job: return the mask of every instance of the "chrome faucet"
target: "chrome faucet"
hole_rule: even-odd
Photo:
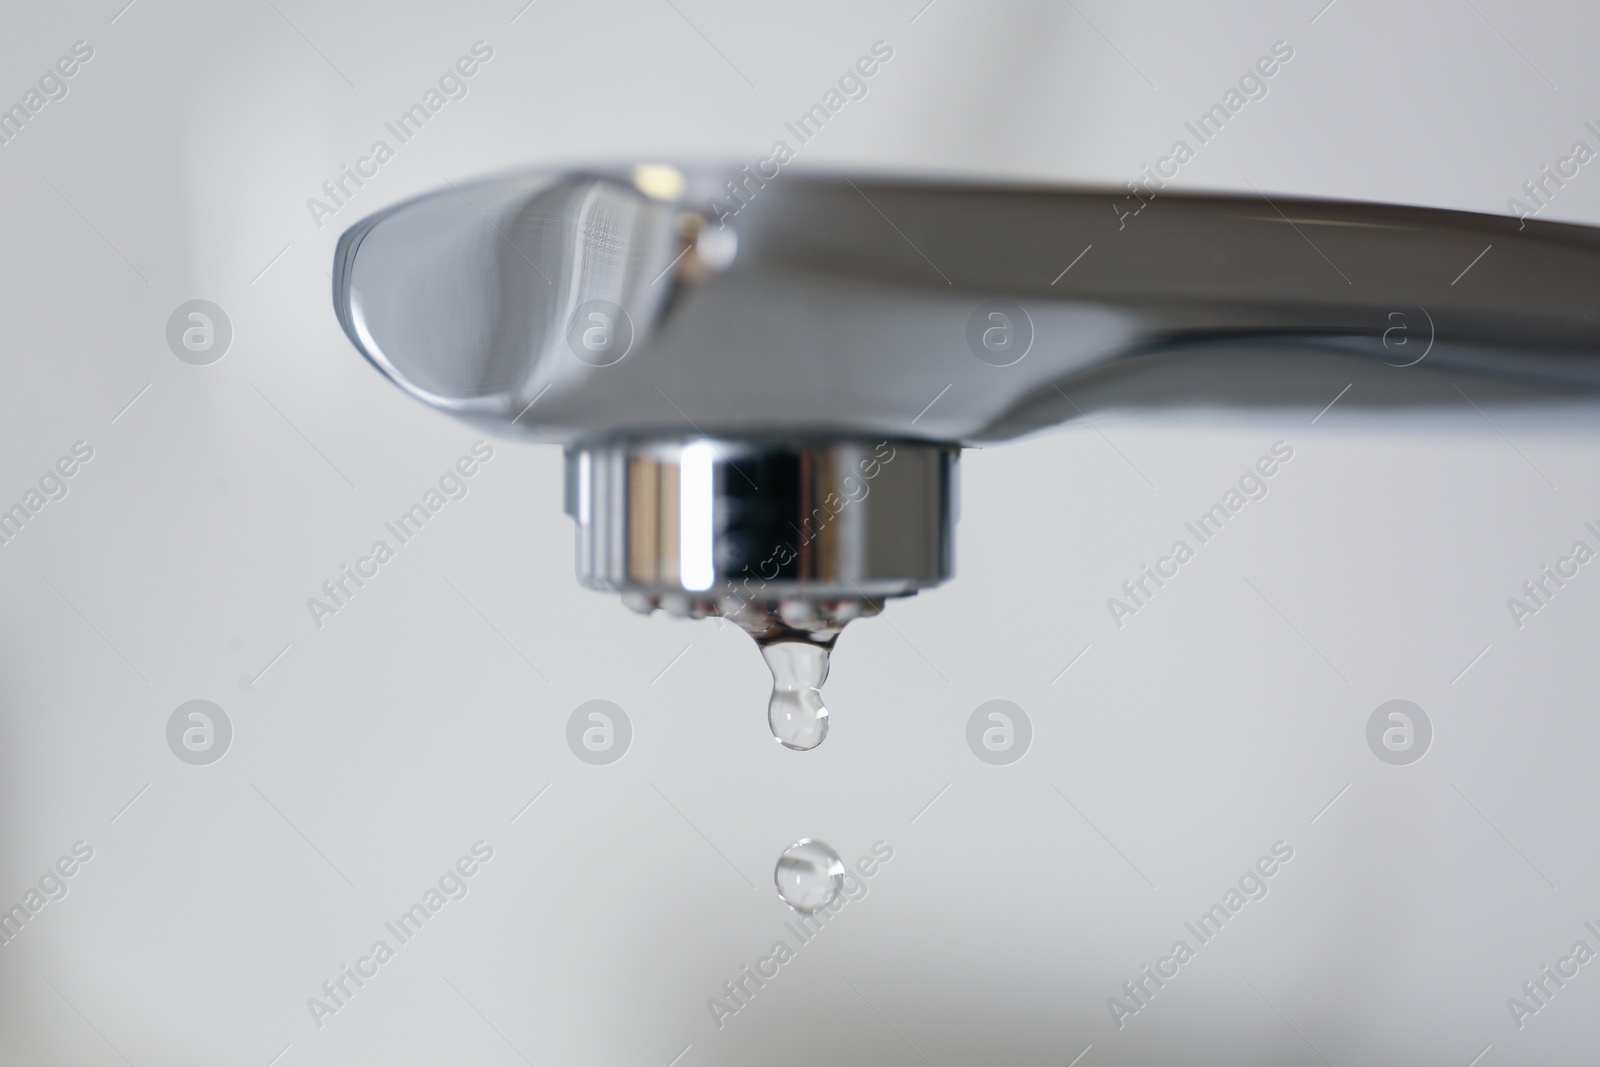
[[[608,170],[521,174],[440,190],[367,218],[341,236],[333,274],[335,309],[348,336],[373,364],[410,395],[489,432],[565,446],[567,511],[577,522],[577,577],[639,611],[732,618],[758,641],[774,673],[773,732],[793,749],[820,744],[828,723],[819,692],[830,650],[845,624],[952,576],[959,449],[1070,421],[1107,404],[1161,404],[1166,372],[1224,341],[1245,355],[1178,384],[1182,397],[1237,405],[1287,400],[1308,405],[1287,348],[1383,363],[1502,375],[1561,389],[1600,386],[1600,232],[1581,227],[1385,205],[1163,193],[1128,211],[1123,193],[902,181],[649,164]]]

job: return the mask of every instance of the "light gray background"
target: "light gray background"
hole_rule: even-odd
[[[834,730],[816,753],[785,752],[766,734],[764,665],[732,628],[641,618],[574,583],[556,450],[506,444],[436,520],[320,631],[304,603],[469,448],[476,435],[405,398],[360,360],[334,323],[327,274],[336,235],[360,216],[450,180],[532,163],[670,157],[753,160],[879,38],[896,57],[800,157],[805,165],[1119,184],[1153,161],[1277,39],[1296,57],[1177,181],[1181,187],[1360,197],[1494,212],[1600,117],[1592,7],[1500,1],[1175,4],[904,2],[753,5],[706,0],[420,4],[110,2],[9,8],[0,40],[0,102],[11,103],[80,38],[96,56],[0,155],[6,221],[0,283],[5,342],[0,501],[8,506],[80,438],[95,457],[1,554],[0,903],[9,906],[79,839],[96,855],[0,956],[0,1064],[676,1064],[680,1063],[1259,1063],[1574,1063],[1595,1045],[1600,963],[1591,964],[1518,1032],[1504,1002],[1600,919],[1596,629],[1600,565],[1591,565],[1519,632],[1504,601],[1600,519],[1596,410],[1457,401],[1425,416],[1372,418],[1320,386],[1300,407],[1236,418],[1203,412],[1119,416],[965,457],[957,579],[845,634],[828,688]],[[887,839],[896,855],[831,925],[719,1032],[705,1002],[785,931],[770,872],[782,847],[819,836],[852,860]],[[1296,448],[1265,501],[1254,503],[1125,629],[1114,630],[1103,602],[1278,439]],[[304,203],[480,38],[495,58],[335,219],[316,229]],[[305,1002],[480,838],[496,857],[341,1013],[315,1028]],[[1123,1031],[1106,1002],[1280,838],[1296,857]],[[1433,718],[1433,751],[1409,768],[1384,765],[1365,746],[1368,714],[1393,698],[1413,699]],[[986,766],[965,747],[966,718],[989,699],[1015,700],[1032,717],[1033,750],[1014,766]],[[180,363],[163,339],[168,314],[195,297],[218,302],[233,321],[232,350],[209,368]],[[563,741],[571,710],[600,697],[628,710],[634,747],[611,767],[581,764]],[[191,767],[165,747],[167,716],[196,697],[226,708],[235,738],[221,762]],[[1600,222],[1600,176],[1586,167],[1544,217]]]

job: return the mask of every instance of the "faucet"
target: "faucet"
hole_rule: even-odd
[[[775,678],[768,719],[781,744],[809,750],[825,738],[829,717],[820,692],[833,646],[846,624],[952,577],[960,451],[1086,417],[1097,407],[1166,403],[1172,390],[1151,387],[1221,344],[1244,356],[1179,380],[1178,398],[1236,405],[1306,401],[1289,351],[1510,378],[1552,389],[1596,389],[1600,332],[1600,230],[1398,205],[1044,188],[646,164],[611,168],[519,173],[446,188],[374,214],[341,235],[332,274],[337,318],[362,355],[409,395],[490,433],[565,447],[565,510],[575,520],[577,579],[640,612],[731,619],[755,638]]]

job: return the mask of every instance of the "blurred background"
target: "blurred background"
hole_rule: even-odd
[[[384,383],[339,332],[329,297],[333,243],[360,217],[446,183],[522,166],[666,159],[755,161],[880,41],[893,56],[796,159],[805,168],[1122,187],[1277,46],[1293,54],[1171,187],[1380,200],[1502,214],[1581,140],[1600,149],[1595,8],[1504,0],[985,4],[961,0],[746,5],[712,0],[418,4],[75,2],[7,10],[0,64],[1,164],[6,236],[0,255],[0,507],[27,510],[0,546],[0,909],[0,1064],[710,1064],[1575,1063],[1592,1053],[1600,1011],[1600,950],[1596,697],[1600,564],[1584,567],[1520,619],[1507,602],[1583,543],[1600,550],[1600,406],[1421,375],[1440,402],[1421,414],[1364,412],[1359,375],[1312,377],[1302,406],[1119,413],[964,457],[956,581],[849,627],[833,657],[831,737],[812,754],[781,750],[766,732],[767,669],[734,627],[641,617],[575,584],[558,449],[495,442],[468,488],[320,627],[306,606],[481,438]],[[776,855],[807,835],[877,862],[862,891],[807,940],[770,886]],[[1294,453],[1251,504],[1136,616],[1116,626],[1105,604],[1280,441]],[[568,748],[568,717],[596,698],[624,709],[632,734],[621,759],[592,766]],[[968,747],[969,719],[989,700],[1012,701],[1032,728],[1022,757],[996,766]],[[1600,222],[1600,175],[1584,164],[1539,207],[1543,219]],[[477,69],[404,144],[386,130],[465,56]],[[1390,700],[1410,701],[1414,762],[1383,759],[1368,723]],[[1274,874],[1206,941],[1188,928],[1272,855]],[[196,299],[215,305],[205,361],[169,339]],[[361,184],[325,191],[382,138],[395,150]],[[420,902],[430,917],[403,939],[388,927]]]

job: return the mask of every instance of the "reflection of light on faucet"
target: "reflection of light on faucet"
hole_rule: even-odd
[[[713,513],[713,451],[710,443],[702,441],[688,445],[683,450],[680,463],[680,581],[687,591],[705,591],[711,587],[715,579],[713,551],[714,530]]]
[[[657,200],[672,202],[677,200],[683,195],[686,185],[685,176],[678,168],[669,164],[638,164],[633,169],[633,184],[642,193]]]
[[[578,470],[578,478],[577,491],[578,495],[577,518],[578,523],[586,523],[590,522],[591,502],[591,456],[587,453],[582,453],[577,456]]]

